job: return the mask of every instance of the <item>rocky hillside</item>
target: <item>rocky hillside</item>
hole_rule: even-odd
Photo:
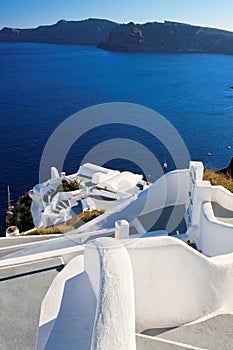
[[[0,32],[0,42],[25,42],[48,43],[98,46],[99,48],[112,51],[133,52],[156,52],[175,53],[179,52],[190,53],[212,53],[233,54],[233,32],[173,22],[166,21],[162,23],[155,22],[143,24],[138,24],[130,23],[121,25],[107,20],[97,19],[88,19],[81,21],[71,21],[59,20],[55,25],[40,26],[36,28],[30,29],[3,28]]]
[[[118,24],[107,20],[97,19],[89,19],[81,21],[71,21],[59,20],[55,25],[40,26],[36,28],[30,29],[20,29],[4,27],[0,32],[0,42],[25,42],[48,43],[64,44],[85,45],[92,45],[94,46],[103,41],[107,40],[109,33],[114,27],[118,26]]]
[[[15,208],[7,213],[6,220],[6,229],[10,226],[16,226],[18,227],[20,232],[29,230],[33,228],[34,226],[32,217],[30,209],[32,200],[27,192],[24,195],[20,196],[20,197],[16,204]]]
[[[124,25],[120,25],[112,29],[107,40],[99,44],[98,47],[107,50],[115,51],[132,52],[169,52],[173,53],[182,52],[188,53],[192,52],[199,53],[214,53],[233,54],[233,33],[227,31],[190,25],[167,21],[163,23],[154,22],[152,23],[147,23],[142,25],[131,23]]]

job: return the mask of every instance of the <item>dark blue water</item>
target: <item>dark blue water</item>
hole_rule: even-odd
[[[152,108],[167,118],[176,128],[186,143],[192,159],[203,161],[206,165],[218,168],[225,167],[230,161],[233,151],[233,91],[229,87],[233,85],[233,57],[221,55],[175,54],[130,54],[112,53],[89,47],[67,46],[24,43],[0,43],[0,140],[1,158],[0,192],[1,226],[2,226],[7,197],[6,190],[8,183],[14,200],[38,182],[38,172],[41,155],[47,139],[58,125],[73,113],[90,106],[106,102],[132,102]],[[73,147],[65,163],[65,170],[69,173],[76,171],[83,156],[90,146],[93,134],[90,140]],[[101,130],[96,137],[97,142],[112,136],[122,138],[122,129]],[[137,171],[135,164],[117,159],[112,165]],[[158,158],[162,163],[167,156],[162,147],[158,147]],[[134,130],[125,131],[124,137],[137,137],[143,139],[142,135],[135,136]],[[148,138],[144,145],[149,148],[150,141]],[[206,155],[209,151],[213,154],[210,158]],[[227,145],[232,145],[232,149],[227,149]]]

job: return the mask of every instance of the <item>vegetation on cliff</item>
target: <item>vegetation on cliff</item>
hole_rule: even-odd
[[[215,186],[219,186],[220,185],[224,187],[228,190],[233,193],[233,178],[230,177],[230,176],[219,173],[214,171],[208,170],[204,172],[204,174],[203,179],[209,181],[210,181],[211,185]]]
[[[224,187],[228,190],[233,193],[233,157],[227,167],[220,170],[214,171],[216,170],[206,170],[204,173],[204,180],[210,181],[211,185],[215,186],[219,186],[220,185]]]
[[[104,213],[104,210],[93,210],[89,211],[90,210],[83,212],[67,221],[67,222],[48,227],[42,228],[37,228],[27,234],[27,233],[21,235],[39,235],[56,234],[60,234],[74,230],[78,228],[84,224],[90,221]]]

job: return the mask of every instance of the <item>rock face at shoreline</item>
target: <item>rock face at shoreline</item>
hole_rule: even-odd
[[[59,20],[55,25],[40,26],[36,28],[28,29],[21,29],[4,27],[0,32],[0,42],[24,42],[47,43],[78,45],[97,45],[99,42],[107,40],[109,33],[114,27],[118,26],[118,24],[107,20],[97,19],[89,19],[81,21],[71,21]]]
[[[154,23],[138,24],[131,23],[124,25],[120,25],[112,29],[107,40],[99,44],[98,47],[105,50],[128,52],[147,52],[170,53],[214,53],[233,54],[233,32],[230,32],[222,30],[189,25],[180,23],[164,21],[164,23],[152,22]]]

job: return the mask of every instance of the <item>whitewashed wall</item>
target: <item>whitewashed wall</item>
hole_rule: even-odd
[[[174,238],[168,237],[158,237],[156,238],[148,238],[125,242],[132,264],[134,278],[135,298],[136,320],[136,330],[140,332],[146,329],[151,328],[171,327],[181,325],[187,323],[225,307],[226,297],[228,290],[233,290],[233,255],[230,263],[226,266],[212,262],[211,259],[205,257],[182,242]],[[228,305],[229,311],[233,312],[233,296],[230,296]]]
[[[46,350],[55,349],[54,344],[61,349],[66,349],[69,341],[69,349],[79,348],[97,350],[135,350],[135,324],[137,333],[149,328],[158,328],[178,326],[222,310],[226,312],[233,312],[233,254],[212,258],[207,258],[177,239],[170,237],[157,237],[153,238],[116,240],[111,238],[100,238],[91,242],[85,247],[84,272],[88,278],[95,303],[91,306],[85,294],[87,290],[81,286],[83,276],[81,260],[73,259],[54,281],[42,304],[42,309],[37,349],[44,349],[47,339],[51,341],[45,346]],[[77,317],[81,317],[87,328],[91,331],[87,342],[87,334],[77,331],[74,336],[72,327],[69,327],[71,314],[75,306]],[[71,295],[64,299],[66,293],[62,294],[65,287],[74,277],[77,281],[78,290],[73,287],[70,291]],[[59,332],[54,325],[58,325],[55,317],[62,318],[63,322]],[[88,324],[89,309],[94,306],[94,316]],[[78,305],[79,295],[80,290],[84,291],[82,303]],[[67,327],[64,318],[64,314],[67,319]],[[68,337],[71,331],[73,338]]]
[[[205,202],[202,206],[201,214],[200,219],[199,247],[201,248],[202,253],[208,256],[214,256],[224,254],[233,253],[233,225],[219,221],[214,215],[212,207],[211,202]]]
[[[144,200],[143,209],[141,214],[143,215],[162,208],[170,206],[186,204],[188,200],[190,178],[188,168],[183,170],[178,170],[172,171],[166,174],[160,178],[152,185],[144,191],[139,194],[139,202],[142,197]]]

